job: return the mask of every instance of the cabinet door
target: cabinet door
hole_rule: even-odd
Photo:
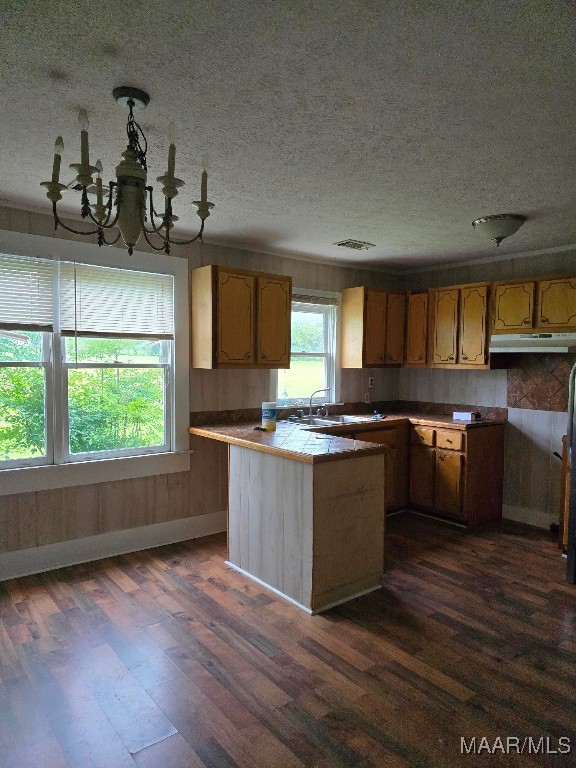
[[[366,366],[375,365],[382,365],[385,361],[385,335],[386,313],[387,297],[386,292],[377,290],[367,289],[365,299],[366,303],[365,310],[365,350],[364,361]]]
[[[461,288],[460,304],[459,362],[469,365],[485,365],[486,361],[488,286],[473,286],[468,288]]]
[[[281,367],[290,367],[291,301],[291,282],[283,278],[258,277],[257,282],[257,293],[258,297],[257,310],[257,362],[262,365],[267,365]]]
[[[255,277],[248,275],[238,274],[224,270],[218,270],[217,353],[216,357],[219,364],[245,364],[254,362],[254,307]]]
[[[395,364],[402,364],[404,355],[404,335],[405,319],[406,297],[404,293],[388,293],[385,331],[386,337],[386,363]]]
[[[459,289],[434,290],[434,333],[432,362],[438,364],[456,364],[457,348]]]
[[[354,438],[358,440],[388,445],[389,449],[385,455],[385,494],[386,510],[398,506],[399,506],[398,491],[398,475],[397,454],[396,446],[397,442],[397,436],[396,429],[388,429],[386,430],[374,430],[355,433]]]
[[[463,458],[463,454],[437,449],[436,459],[435,512],[454,517],[462,517],[462,495],[461,491]]]
[[[547,329],[562,328],[576,328],[576,279],[555,279],[538,282],[538,303],[537,326]]]
[[[523,330],[530,330],[533,325],[534,297],[535,282],[523,282],[515,284],[496,285],[494,295],[494,330],[506,331]]]
[[[427,358],[428,293],[420,293],[416,294],[411,294],[408,298],[407,330],[406,337],[406,364],[409,366],[425,366]]]
[[[427,509],[432,510],[434,506],[435,459],[435,449],[423,446],[412,445],[410,453],[410,466],[409,499],[410,503]]]

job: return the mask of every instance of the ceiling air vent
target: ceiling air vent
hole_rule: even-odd
[[[375,247],[375,245],[368,242],[351,239],[347,239],[339,242],[334,243],[334,245],[352,249],[357,250],[366,250]]]

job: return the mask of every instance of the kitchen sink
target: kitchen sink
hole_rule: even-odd
[[[335,416],[317,417],[322,420],[334,424],[347,424],[352,423],[367,422],[376,420],[373,415],[333,415]],[[378,418],[383,418],[379,414]]]
[[[330,415],[326,416],[304,416],[297,419],[294,423],[307,424],[314,426],[332,426],[346,424],[350,424],[370,422],[375,420],[374,415]],[[379,419],[385,417],[378,415]]]

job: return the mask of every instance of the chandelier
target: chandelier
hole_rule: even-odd
[[[108,201],[104,202],[102,179],[102,164],[99,159],[94,166],[89,163],[88,116],[84,109],[80,110],[78,120],[81,142],[80,162],[71,164],[70,168],[77,173],[74,183],[74,189],[81,191],[81,217],[92,222],[96,227],[88,231],[77,231],[64,224],[58,215],[57,204],[62,198],[61,192],[69,187],[59,182],[61,159],[64,147],[62,136],[58,137],[55,144],[52,179],[41,183],[47,190],[46,196],[52,203],[55,226],[80,235],[97,235],[98,245],[115,245],[121,235],[130,255],[141,235],[154,250],[169,254],[171,244],[185,245],[202,239],[205,221],[214,205],[207,200],[207,170],[202,171],[200,200],[193,201],[202,224],[196,236],[188,240],[173,240],[170,232],[178,218],[172,211],[172,201],[185,182],[175,176],[175,124],[170,125],[167,172],[158,178],[164,197],[164,213],[158,214],[154,207],[152,186],[147,186],[147,141],[143,131],[134,118],[133,110],[146,107],[150,100],[149,95],[140,89],[124,86],[113,89],[113,96],[117,102],[129,109],[127,124],[128,146],[122,154],[123,159],[116,168],[116,181],[109,181]],[[120,231],[108,241],[104,233],[116,227]],[[96,191],[96,204],[91,204],[87,194]],[[93,177],[96,173],[95,186]]]

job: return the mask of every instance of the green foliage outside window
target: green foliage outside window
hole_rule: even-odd
[[[164,370],[159,368],[70,368],[68,378],[70,454],[162,445],[164,440]],[[28,458],[45,455],[45,388],[43,368],[2,366],[0,370],[0,460]],[[105,363],[137,363],[159,364],[160,343],[156,341],[116,339],[84,339],[78,339],[78,362]],[[6,333],[0,336],[0,362],[37,362],[41,360],[41,335],[37,333]],[[67,360],[75,362],[76,343],[74,339],[66,339]]]

